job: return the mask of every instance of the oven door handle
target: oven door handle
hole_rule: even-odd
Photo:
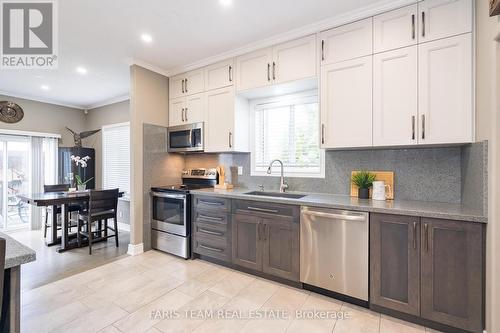
[[[182,194],[174,194],[155,192],[151,192],[151,195],[154,197],[167,198],[177,199],[186,200],[186,196]]]

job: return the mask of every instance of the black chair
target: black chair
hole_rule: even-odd
[[[44,185],[44,192],[47,193],[66,192],[70,189],[68,184],[57,184],[55,185]],[[47,228],[51,226],[48,221],[48,217],[49,211],[53,207],[46,207],[45,213],[44,232],[44,238],[46,238]],[[68,207],[68,212],[76,212],[81,210],[81,206],[77,204],[69,204]],[[58,206],[53,214],[61,214],[61,207]],[[60,222],[58,222],[57,230],[61,230]],[[72,225],[70,224],[69,228],[75,227],[78,225]]]
[[[100,240],[115,237],[116,247],[119,247],[117,219],[117,207],[119,195],[119,189],[113,189],[111,190],[94,190],[90,191],[90,194],[87,211],[80,213],[78,221],[78,232],[77,237],[79,246],[81,246],[82,240],[82,236],[88,239],[89,249],[89,254],[92,254],[92,242]],[[108,219],[113,219],[114,223],[113,227],[108,226]],[[108,230],[113,231],[114,235],[108,235]],[[94,226],[97,222],[97,228],[93,229]],[[86,230],[81,230],[83,226]]]

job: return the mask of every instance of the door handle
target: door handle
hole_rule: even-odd
[[[186,106],[184,113],[185,121],[188,121],[188,116],[187,115],[188,109]]]
[[[188,85],[187,87],[188,81],[187,77],[185,80],[185,93],[189,92],[188,91],[188,87],[187,89]]]
[[[182,93],[185,93],[184,84],[184,80],[185,82],[184,78],[181,83],[181,87]]]
[[[321,42],[321,60],[324,61],[325,59],[324,54],[324,50],[325,42],[323,39]]]
[[[223,252],[224,250],[208,246],[204,245],[199,245],[199,247],[210,251],[219,252]]]
[[[184,108],[182,108],[181,113],[182,122],[184,122],[185,121],[184,116]]]
[[[422,22],[422,37],[425,37],[426,33],[425,20],[425,13],[423,10],[421,14]]]
[[[232,148],[232,133],[230,130],[228,137],[229,144],[229,148]]]
[[[415,123],[416,121],[415,116],[412,116],[412,140],[415,140]]]
[[[417,249],[417,222],[413,222],[413,245],[414,249]]]
[[[326,125],[322,124],[321,133],[321,143],[324,144],[325,144],[325,126]]]
[[[273,80],[276,80],[276,64],[273,60]]]
[[[228,72],[229,78],[229,82],[232,82],[233,81],[232,72],[232,67],[230,64]]]
[[[269,236],[270,228],[268,224],[265,224],[263,225],[264,229],[264,240],[268,240],[269,238]]]
[[[348,215],[338,214],[328,213],[316,211],[307,210],[303,210],[302,213],[303,214],[318,217],[322,217],[332,219],[348,221],[367,221],[366,217],[362,215]]]
[[[424,225],[425,242],[425,248],[427,253],[429,250],[429,236],[428,232],[429,232],[428,224],[426,222]]]
[[[422,139],[425,140],[426,136],[426,126],[425,122],[426,120],[425,115],[422,115]]]
[[[268,209],[255,207],[249,206],[246,208],[249,210],[260,212],[268,213],[272,213],[276,214],[280,212],[277,210]]]
[[[223,206],[224,204],[220,202],[213,202],[209,201],[199,200],[199,203],[205,204],[211,206]]]
[[[211,235],[221,236],[225,235],[221,232],[218,232],[207,230],[208,229],[198,228],[199,232]]]
[[[261,240],[261,223],[260,221],[257,225],[257,236],[258,240]]]
[[[222,221],[223,219],[224,218],[218,217],[214,217],[203,215],[200,214],[199,217],[201,219],[216,221]]]
[[[412,39],[414,40],[416,38],[416,34],[415,19],[415,14],[412,14],[411,21],[412,19]]]
[[[270,73],[270,66],[271,66],[269,62],[267,65],[267,77],[269,82],[271,80]]]

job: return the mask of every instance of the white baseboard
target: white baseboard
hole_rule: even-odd
[[[118,222],[118,230],[123,231],[131,232],[130,231],[130,225],[128,224]]]
[[[127,254],[133,256],[135,256],[143,253],[144,252],[144,248],[143,243],[139,244],[129,244]]]

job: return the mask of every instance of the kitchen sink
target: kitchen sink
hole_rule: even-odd
[[[270,197],[287,198],[294,199],[298,199],[302,198],[306,196],[305,194],[300,194],[284,193],[274,192],[254,191],[250,191],[252,192],[243,193],[247,195],[261,196]]]

